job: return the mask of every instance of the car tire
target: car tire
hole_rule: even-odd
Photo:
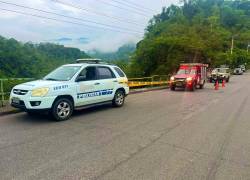
[[[226,81],[228,83],[230,78],[227,78]]]
[[[73,102],[70,100],[66,98],[60,98],[58,99],[54,102],[51,110],[51,114],[54,120],[59,121],[63,121],[68,120],[71,116],[73,112],[74,107],[73,106]]]
[[[202,89],[204,88],[205,82],[202,83],[204,84],[199,85],[199,88]]]
[[[170,90],[173,91],[175,91],[175,86],[170,86]]]
[[[114,107],[122,107],[124,105],[125,99],[125,95],[124,91],[120,90],[117,90],[115,94],[113,99],[112,104]]]
[[[197,83],[193,82],[192,87],[191,86],[190,91],[195,91],[196,89],[196,84]]]

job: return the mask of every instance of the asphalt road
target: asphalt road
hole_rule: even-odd
[[[29,117],[24,113],[9,115],[0,117],[0,179],[34,180],[43,179],[72,179],[139,180],[178,179],[189,180],[204,179],[211,180],[250,179],[250,73],[242,76],[234,76],[226,87],[215,92],[211,84],[207,84],[205,89],[192,92],[162,90],[130,95],[123,108],[113,108],[108,105],[76,112],[71,120],[59,123],[48,120],[46,116]]]

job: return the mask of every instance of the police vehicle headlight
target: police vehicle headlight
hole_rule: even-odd
[[[175,79],[175,77],[173,76],[169,79],[172,81],[176,80]]]
[[[34,97],[41,97],[46,96],[49,90],[49,88],[47,87],[43,87],[45,88],[39,88],[32,90],[31,95]]]

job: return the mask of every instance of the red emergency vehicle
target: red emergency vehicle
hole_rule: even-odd
[[[194,91],[197,87],[201,89],[204,87],[206,81],[207,75],[207,69],[208,65],[207,64],[195,63],[187,63],[185,64],[180,64],[179,70],[178,70],[177,74],[171,77],[170,80],[170,88],[171,90],[175,90],[177,88],[184,88],[188,90]]]

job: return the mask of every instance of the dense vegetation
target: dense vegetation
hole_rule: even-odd
[[[27,43],[24,44],[13,39],[7,39],[0,36],[0,78],[7,77],[28,77],[37,78],[43,76],[48,72],[58,66],[62,64],[73,62],[76,58],[84,58],[89,57],[85,53],[76,48],[68,48],[61,45],[46,43],[37,44]]]
[[[135,44],[131,43],[127,43],[129,44],[125,44],[118,49],[117,51],[113,52],[107,52],[107,53],[99,51],[100,50],[93,50],[90,52],[88,53],[92,56],[91,57],[99,58],[108,61],[128,61],[130,57],[134,52],[136,48]]]
[[[151,19],[147,28],[144,39],[137,44],[137,48],[131,63],[127,67],[130,76],[149,76],[155,74],[166,74],[174,72],[180,62],[202,62],[210,64],[212,66],[218,66],[222,64],[227,64],[233,67],[246,62],[250,63],[250,51],[247,55],[247,47],[250,42],[250,1],[246,0],[239,0],[235,1],[229,0],[182,0],[183,4],[182,6],[177,6],[173,5],[167,8],[163,8],[162,13],[155,16]]]

